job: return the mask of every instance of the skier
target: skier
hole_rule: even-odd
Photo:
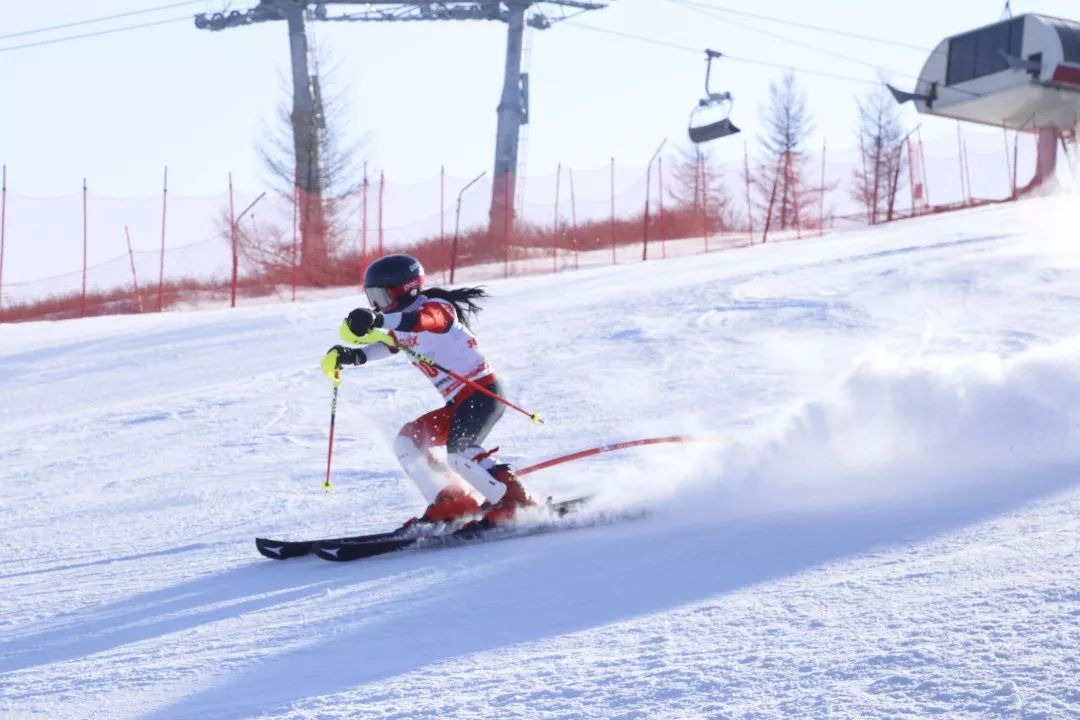
[[[447,522],[477,515],[474,525],[491,526],[511,520],[519,508],[535,504],[508,465],[497,461],[494,455],[498,448],[487,450],[481,445],[506,408],[498,400],[426,363],[418,361],[412,363],[437,387],[447,404],[404,425],[393,443],[398,461],[429,503],[423,514],[403,524]],[[351,311],[341,326],[341,338],[355,347],[334,345],[323,359],[323,371],[332,378],[340,366],[361,365],[399,353],[401,345],[499,396],[502,390],[493,369],[479,349],[468,319],[481,309],[476,301],[488,296],[481,288],[424,288],[424,269],[418,260],[408,255],[397,254],[382,257],[369,266],[363,279],[366,296],[374,309],[358,308]],[[432,448],[446,446],[448,465],[435,456]],[[468,487],[475,488],[485,499],[481,505]]]

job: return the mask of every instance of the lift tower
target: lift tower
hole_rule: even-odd
[[[248,10],[195,15],[196,28],[217,31],[264,22],[284,20],[288,25],[293,85],[292,117],[296,178],[303,198],[300,208],[303,264],[326,256],[318,132],[323,127],[317,80],[309,71],[305,21],[344,22],[399,22],[484,20],[506,22],[508,27],[504,82],[497,113],[494,183],[490,216],[492,234],[499,237],[514,216],[513,206],[520,128],[528,122],[528,76],[521,71],[522,48],[525,28],[548,29],[555,23],[568,18],[567,9],[582,12],[604,8],[607,3],[578,0],[449,0],[445,2],[389,0],[260,0],[258,5]],[[554,17],[542,13],[542,6],[558,7],[561,15]],[[351,6],[338,15],[329,14],[329,6]]]

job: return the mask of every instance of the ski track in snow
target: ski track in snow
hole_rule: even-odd
[[[1080,256],[1071,220],[1075,197],[1065,196],[893,224],[871,230],[650,263],[488,283],[493,299],[479,321],[480,339],[518,403],[544,414],[545,427],[507,415],[490,439],[521,464],[608,441],[677,433],[720,433],[724,443],[650,448],[563,465],[528,478],[536,494],[560,497],[595,490],[601,512],[650,508],[644,519],[485,545],[399,555],[340,565],[308,559],[276,564],[255,554],[253,536],[321,536],[386,528],[419,511],[420,499],[397,469],[389,443],[398,427],[439,402],[413,368],[391,361],[347,372],[340,392],[332,493],[322,493],[330,392],[317,364],[356,297],[215,311],[0,326],[0,584],[0,718],[775,718],[1080,718]]]

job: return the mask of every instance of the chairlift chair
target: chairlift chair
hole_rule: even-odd
[[[705,96],[698,103],[691,113],[688,131],[691,140],[695,145],[738,133],[740,129],[731,122],[729,118],[733,102],[733,98],[730,92],[714,93],[709,89],[712,61],[722,56],[721,52],[706,49],[707,67],[705,83]],[[721,116],[709,122],[707,118]]]

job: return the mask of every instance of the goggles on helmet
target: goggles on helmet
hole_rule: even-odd
[[[372,306],[379,310],[385,310],[393,304],[395,298],[392,296],[389,288],[373,287],[365,288],[365,293]]]
[[[419,276],[399,286],[389,288],[385,287],[365,287],[365,293],[370,303],[377,309],[384,312],[395,309],[397,304],[402,298],[411,296],[423,283]]]

